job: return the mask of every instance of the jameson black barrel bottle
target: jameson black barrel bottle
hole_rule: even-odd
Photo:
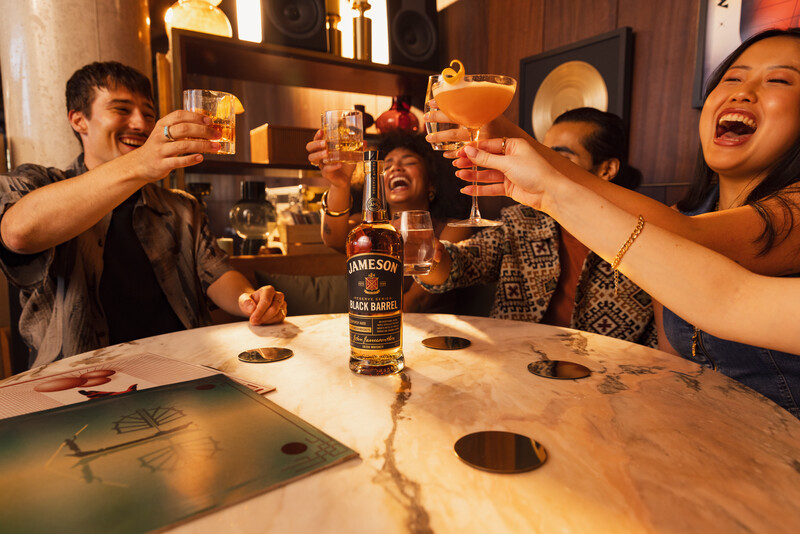
[[[403,241],[401,235],[390,223],[384,195],[383,162],[376,151],[365,151],[364,156],[365,179],[362,222],[349,233],[346,244],[349,301],[350,369],[358,374],[381,375],[396,373],[405,368],[402,348]]]

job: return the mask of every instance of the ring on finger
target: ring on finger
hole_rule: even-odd
[[[507,137],[505,137],[505,135],[502,139],[501,153],[505,156],[506,150]]]
[[[176,140],[172,137],[169,130],[169,126],[168,125],[164,127],[163,134],[166,139],[171,142]]]

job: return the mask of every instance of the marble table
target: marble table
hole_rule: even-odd
[[[278,387],[267,397],[358,452],[361,456],[238,504],[173,528],[174,532],[380,532],[384,533],[517,532],[800,532],[800,422],[770,401],[718,373],[655,350],[598,335],[528,323],[448,315],[405,314],[404,323],[405,372],[391,377],[364,377],[349,372],[347,315],[292,316],[282,325],[263,327],[234,323],[159,336],[94,351],[7,379],[2,385],[39,375],[149,352],[176,359],[212,366],[232,375]],[[546,447],[549,457],[542,468],[519,474],[496,474],[472,468],[457,457],[452,446],[461,436],[481,430],[506,430],[532,437]],[[567,359],[590,367],[593,376],[578,380],[549,380],[528,373],[527,364],[542,359]],[[245,364],[236,358],[244,349],[284,345],[296,353],[291,359],[268,364]],[[433,335],[458,335],[473,341],[467,350],[442,351],[425,348],[420,340]]]

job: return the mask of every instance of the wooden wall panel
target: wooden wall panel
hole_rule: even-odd
[[[670,204],[679,198],[685,183],[689,181],[694,166],[698,143],[697,124],[700,112],[692,108],[692,87],[694,76],[699,0],[684,0],[680,2],[646,2],[639,0],[459,0],[439,13],[442,59],[459,57],[471,71],[490,71],[519,77],[519,61],[525,57],[556,48],[624,26],[632,26],[634,33],[634,59],[631,110],[631,163],[643,172],[646,187],[641,191]],[[505,114],[515,122],[518,118],[518,97]]]
[[[690,180],[696,160],[699,138],[698,130],[699,110],[692,108],[692,101],[699,7],[699,0],[680,2],[642,2],[638,0],[619,0],[620,5],[618,26],[629,26],[634,29],[635,40],[631,111],[631,163],[643,172],[645,184],[676,184],[664,189],[664,196],[659,199],[671,204],[679,197],[685,183]],[[650,194],[646,187],[642,192]]]
[[[491,45],[487,47],[489,53],[486,72],[511,76],[520,82],[520,59],[542,52],[542,32],[545,0],[532,0],[521,2],[517,0],[492,0],[492,9],[488,12],[486,37]],[[517,94],[505,112],[506,116],[516,123],[519,116],[519,94]]]
[[[488,66],[488,53],[487,18],[492,4],[483,0],[459,0],[439,13],[440,47],[440,56],[443,64],[451,59],[456,58],[462,61],[471,72],[483,72]]]
[[[618,0],[548,0],[545,5],[544,14],[544,50],[549,50],[570,44],[617,28],[617,18]]]
[[[460,0],[440,13],[439,25],[442,38],[441,55],[443,62],[455,58],[461,60],[469,72],[507,74],[519,80],[519,59],[542,52],[543,0],[520,1],[516,0]],[[504,114],[516,123],[518,115],[518,97],[515,98]]]

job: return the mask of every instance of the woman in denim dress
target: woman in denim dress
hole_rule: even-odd
[[[599,183],[564,162],[528,136],[522,135],[534,152],[521,148],[522,141],[487,140],[481,147],[491,147],[497,155],[504,146],[509,157],[491,160],[484,165],[498,170],[485,172],[480,179],[499,183],[481,186],[483,195],[507,195],[527,204],[528,194],[519,183],[535,183],[534,168],[547,164],[578,184],[588,188],[630,214],[643,216],[646,221],[720,253],[757,274],[787,277],[800,273],[800,138],[800,28],[785,30],[770,30],[749,38],[720,65],[710,82],[699,124],[701,155],[698,173],[686,198],[673,210],[654,200],[607,183]],[[800,356],[715,338],[669,311],[665,311],[658,347],[716,369],[744,383],[800,418]],[[521,134],[501,121],[488,127],[486,137]],[[463,150],[456,155],[460,178],[471,181],[470,161]],[[526,163],[513,162],[515,148]],[[446,141],[443,135],[437,134],[428,141]],[[441,116],[429,115],[425,120],[442,120]],[[530,201],[538,207],[539,198]]]

